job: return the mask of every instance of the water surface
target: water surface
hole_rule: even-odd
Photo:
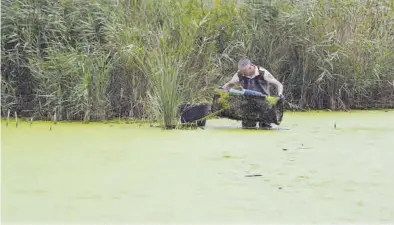
[[[394,222],[394,170],[391,165],[394,158],[394,111],[331,113],[324,112],[302,113],[286,113],[282,126],[270,131],[240,129],[240,122],[225,120],[209,120],[205,130],[167,131],[136,124],[103,124],[59,123],[55,125],[46,122],[22,123],[16,128],[13,122],[7,128],[2,120],[2,191],[1,196],[2,222],[57,223],[91,223],[120,222],[134,223],[143,222],[170,222],[201,223],[222,222],[267,223]]]

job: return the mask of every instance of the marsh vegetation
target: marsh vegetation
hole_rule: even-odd
[[[245,1],[241,5],[231,1],[215,1],[210,4],[195,0],[166,0],[160,1],[116,0],[86,1],[72,0],[52,1],[2,0],[2,19],[1,92],[2,116],[6,116],[8,111],[19,116],[37,119],[53,119],[55,114],[57,120],[102,120],[118,117],[128,117],[153,120],[165,125],[177,123],[179,105],[182,101],[195,102],[211,102],[214,88],[226,82],[234,72],[236,61],[241,57],[248,56],[256,63],[268,69],[285,85],[286,109],[326,109],[385,108],[394,106],[394,1],[345,0],[341,1],[310,0],[304,1],[277,0],[267,1]]]

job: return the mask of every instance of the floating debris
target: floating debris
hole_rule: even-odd
[[[245,175],[245,177],[258,177],[263,175],[260,174],[255,174],[251,175]]]

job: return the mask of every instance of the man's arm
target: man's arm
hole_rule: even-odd
[[[279,96],[281,96],[283,93],[283,86],[277,79],[272,76],[272,74],[266,72],[264,76],[265,80],[270,84],[272,84],[276,86],[277,87],[278,95]]]
[[[239,82],[238,73],[234,74],[234,75],[231,80],[224,85],[223,84],[223,89],[228,90],[237,84],[239,84]]]

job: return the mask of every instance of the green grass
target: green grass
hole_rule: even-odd
[[[228,81],[236,69],[236,61],[246,56],[256,63],[268,69],[285,86],[286,107],[292,109],[329,109],[333,110],[394,107],[394,44],[393,37],[394,7],[392,1],[376,1],[354,0],[334,1],[312,0],[294,2],[289,0],[258,1],[243,1],[247,4],[236,4],[232,1],[213,1],[208,4],[195,0],[175,0],[153,1],[123,0],[79,1],[75,0],[53,1],[46,0],[33,3],[27,0],[6,1],[2,1],[1,54],[2,80],[1,92],[2,116],[16,112],[20,115],[42,119],[51,119],[56,115],[57,120],[83,120],[87,121],[126,117],[158,121],[164,126],[177,125],[177,106],[182,101],[197,102],[210,101],[215,87]]]

